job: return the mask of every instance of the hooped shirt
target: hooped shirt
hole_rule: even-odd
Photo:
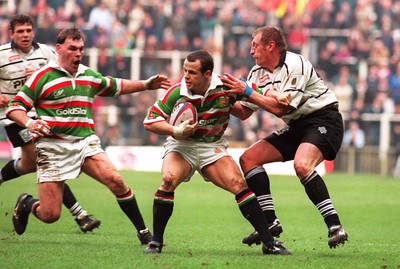
[[[244,97],[225,92],[223,84],[221,80],[217,74],[213,73],[210,85],[204,96],[191,93],[187,88],[184,78],[180,83],[174,85],[167,90],[162,98],[156,101],[149,110],[147,115],[144,120],[144,124],[151,124],[156,122],[168,120],[169,117],[176,105],[183,102],[191,102],[195,107],[198,114],[198,127],[195,133],[185,140],[196,142],[214,142],[221,139],[229,123],[231,109],[235,102],[242,99]],[[261,89],[255,89],[258,91],[261,93]]]
[[[11,100],[15,97],[27,80],[26,69],[28,67],[36,70],[44,66],[49,63],[49,61],[56,59],[56,53],[48,46],[44,44],[33,42],[32,48],[28,53],[24,53],[16,47],[14,41],[0,46],[0,94],[1,94],[7,97]],[[6,108],[0,108],[0,122],[4,127],[13,123],[13,122],[6,118],[5,114]],[[34,111],[31,112],[30,117],[35,115]]]
[[[333,91],[327,87],[315,70],[311,63],[301,55],[287,51],[283,51],[278,66],[271,72],[265,69],[260,66],[256,65],[251,69],[247,78],[248,81],[256,84],[264,93],[269,90],[273,90],[281,92],[290,92],[292,99],[290,103],[291,109],[281,118],[287,123],[294,121],[312,113],[338,101]],[[255,109],[255,105],[247,102],[242,101],[242,105]]]
[[[69,72],[62,68],[55,62],[51,62],[34,73],[11,102],[6,112],[6,115],[12,111],[17,110],[21,110],[28,111],[35,107],[38,117],[47,122],[51,128],[51,135],[46,138],[64,139],[72,141],[82,139],[92,134],[95,134],[95,129],[92,111],[93,102],[96,95],[103,96],[116,96],[121,93],[122,79],[111,77],[106,77],[95,71],[81,64],[77,72],[73,77]]]

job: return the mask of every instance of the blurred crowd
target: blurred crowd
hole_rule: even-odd
[[[211,52],[218,52],[222,55],[223,72],[245,77],[255,61],[250,54],[251,34],[256,28],[266,25],[278,25],[284,30],[290,50],[303,54],[312,61],[323,78],[337,94],[346,123],[355,122],[365,134],[365,145],[379,145],[379,121],[362,121],[362,115],[366,113],[400,113],[400,1],[390,0],[294,0],[278,1],[252,0],[168,0],[164,1],[148,0],[30,0],[0,1],[1,44],[9,41],[7,30],[9,17],[18,13],[29,13],[36,19],[36,39],[42,43],[53,44],[59,29],[73,25],[80,27],[86,35],[86,47],[96,47],[100,50],[113,50],[113,55],[99,53],[97,68],[100,73],[130,78],[131,59],[123,53],[132,49],[143,50],[141,79],[156,73],[171,75],[171,65],[153,56],[156,51],[191,51],[197,49],[205,49]],[[120,98],[115,104],[120,111],[116,126],[108,126],[105,120],[98,130],[105,144],[158,144],[165,140],[142,130],[142,123],[145,113],[157,97],[152,93]],[[231,141],[248,145],[283,126],[282,122],[267,113],[260,111],[244,122],[233,117],[227,136]],[[221,25],[223,30],[223,46],[215,38],[216,25]],[[99,110],[110,103],[104,100],[98,100]],[[104,120],[99,116],[98,121]]]

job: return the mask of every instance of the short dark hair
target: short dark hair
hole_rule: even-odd
[[[270,41],[274,41],[276,43],[276,47],[277,47],[282,51],[287,49],[287,45],[283,31],[279,28],[274,26],[266,26],[259,28],[253,32],[252,37],[254,38],[256,35],[261,34],[261,39],[262,44],[267,45]]]
[[[28,24],[32,26],[33,29],[34,27],[34,22],[32,17],[28,15],[22,14],[18,14],[20,15],[15,15],[15,16],[11,18],[9,25],[9,31],[10,29],[13,33],[15,30],[16,25],[19,25]]]
[[[207,70],[210,70],[212,72],[214,68],[214,62],[212,57],[207,51],[203,50],[198,50],[191,52],[186,58],[187,61],[191,62],[195,62],[196,60],[200,60],[201,66],[201,71],[203,75]]]
[[[64,29],[59,33],[57,37],[56,44],[63,44],[67,38],[71,38],[74,40],[80,40],[80,39],[84,40],[84,38],[80,30],[76,27],[71,27],[73,28],[68,28]]]

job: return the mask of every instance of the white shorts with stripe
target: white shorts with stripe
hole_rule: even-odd
[[[201,142],[194,142],[182,140],[177,140],[171,137],[168,137],[166,143],[164,143],[165,152],[164,156],[171,152],[177,152],[181,154],[184,159],[188,161],[192,168],[190,173],[184,181],[186,182],[190,180],[196,170],[197,170],[204,180],[209,181],[201,172],[202,168],[212,163],[225,156],[229,156],[227,150],[229,143],[224,139],[220,139],[219,141],[207,143]]]
[[[44,182],[64,181],[68,179],[77,179],[81,171],[81,167],[84,162],[86,157],[92,156],[104,152],[100,144],[100,140],[97,135],[91,135],[81,140],[71,141],[60,140],[45,138],[40,138],[35,144],[37,155],[37,183]]]

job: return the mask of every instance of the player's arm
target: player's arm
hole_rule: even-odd
[[[12,120],[19,125],[23,127],[25,127],[32,133],[36,134],[40,136],[48,135],[50,132],[50,127],[46,121],[39,119],[36,120],[32,119],[28,116],[26,111],[22,109],[13,109],[7,111],[7,117]]]
[[[159,135],[168,135],[172,136],[177,139],[184,139],[194,134],[194,131],[195,133],[198,122],[196,121],[195,123],[191,124],[190,125],[189,120],[183,122],[178,126],[174,126],[170,124],[167,121],[163,120],[165,121],[161,121],[150,123],[145,123],[144,126],[145,130],[151,132],[155,133]]]
[[[258,92],[255,84],[256,89],[252,89],[252,87],[245,81],[240,80],[233,76],[229,74],[225,74],[225,78],[221,78],[225,86],[229,88],[228,92],[244,96],[248,99],[245,100],[255,104],[261,108],[279,117],[283,116],[289,110],[290,106],[291,97],[289,93],[283,93],[271,90],[263,95]]]
[[[231,109],[230,113],[234,116],[242,120],[246,120],[248,118],[252,115],[254,111],[251,109],[242,105],[238,100]]]
[[[157,74],[145,80],[132,80],[122,79],[122,85],[121,94],[127,94],[144,91],[147,90],[168,89],[171,85],[170,81],[167,77],[163,75]]]

